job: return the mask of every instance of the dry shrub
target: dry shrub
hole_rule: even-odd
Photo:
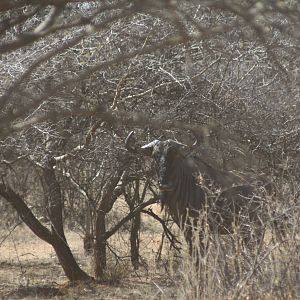
[[[296,299],[300,294],[300,270],[299,215],[299,206],[294,205],[293,210],[289,210],[289,217],[277,218],[277,224],[281,226],[276,228],[269,226],[265,232],[264,240],[260,243],[253,240],[250,247],[245,247],[242,242],[242,236],[236,227],[233,233],[227,236],[214,235],[201,228],[195,228],[193,234],[195,245],[192,257],[189,253],[187,244],[182,253],[182,257],[177,269],[172,272],[175,281],[178,285],[177,299],[292,299]],[[200,230],[204,233],[205,249],[201,254],[199,235]],[[273,213],[267,216],[269,221],[275,218]],[[292,203],[296,199],[292,197]]]
[[[106,282],[111,285],[115,285],[119,284],[122,280],[129,277],[131,272],[132,268],[129,263],[130,262],[124,262],[120,263],[109,265],[105,272],[103,281]]]

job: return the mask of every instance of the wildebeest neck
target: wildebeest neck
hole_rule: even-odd
[[[205,194],[201,187],[197,183],[196,174],[197,176],[197,168],[192,159],[183,157],[183,155],[177,155],[177,157],[167,162],[165,170],[167,174],[163,187],[160,189],[162,205],[167,207],[176,223],[180,226],[180,219],[184,218],[185,212],[188,210],[197,210],[201,209],[205,201]],[[164,174],[160,168],[161,173],[159,175]]]

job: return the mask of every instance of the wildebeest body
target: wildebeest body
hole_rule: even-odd
[[[255,194],[255,189],[250,185],[241,182],[238,177],[229,172],[218,171],[204,161],[190,156],[186,156],[182,150],[186,146],[173,140],[160,141],[156,140],[140,148],[143,154],[155,158],[159,183],[161,203],[163,207],[167,208],[170,214],[177,225],[184,230],[187,241],[191,244],[192,237],[192,228],[195,224],[200,227],[207,226],[215,233],[224,234],[232,233],[236,228],[240,228],[241,232],[245,237],[248,241],[252,230],[250,225],[261,225],[258,212],[261,205],[261,201]]]
[[[255,221],[260,204],[259,199],[255,197],[253,187],[246,184],[234,186],[234,182],[238,182],[238,178],[228,172],[219,172],[201,160],[190,157],[186,157],[182,154],[178,145],[172,141],[169,140],[164,142],[158,142],[153,149],[153,155],[157,163],[162,206],[166,206],[175,222],[181,227],[184,227],[188,217],[193,218],[199,218],[199,213],[206,213],[208,224],[212,230],[217,231],[224,234],[232,232],[232,228],[233,222],[246,222],[245,218],[249,218],[249,221]]]

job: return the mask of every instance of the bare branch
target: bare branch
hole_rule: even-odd
[[[147,201],[140,204],[126,216],[121,220],[119,221],[117,225],[116,225],[111,229],[106,232],[105,235],[104,239],[106,240],[112,236],[115,233],[127,222],[132,219],[135,215],[139,213],[146,207],[157,202],[159,200],[156,198],[151,198],[151,199]]]

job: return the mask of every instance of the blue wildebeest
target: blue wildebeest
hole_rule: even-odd
[[[133,148],[130,143],[133,133],[132,131],[128,136],[125,143],[128,151],[134,151],[153,158],[156,163],[160,194],[161,204],[166,207],[175,223],[184,231],[185,237],[191,250],[193,246],[193,227],[196,225],[201,227],[208,226],[211,232],[221,234],[231,234],[236,228],[240,228],[245,243],[248,243],[254,230],[258,242],[262,236],[260,235],[262,222],[259,216],[259,211],[261,207],[261,201],[255,194],[255,189],[249,184],[241,183],[238,177],[229,172],[218,171],[203,160],[185,154],[184,150],[187,146],[176,141],[170,139],[163,141],[155,140],[141,147]]]

